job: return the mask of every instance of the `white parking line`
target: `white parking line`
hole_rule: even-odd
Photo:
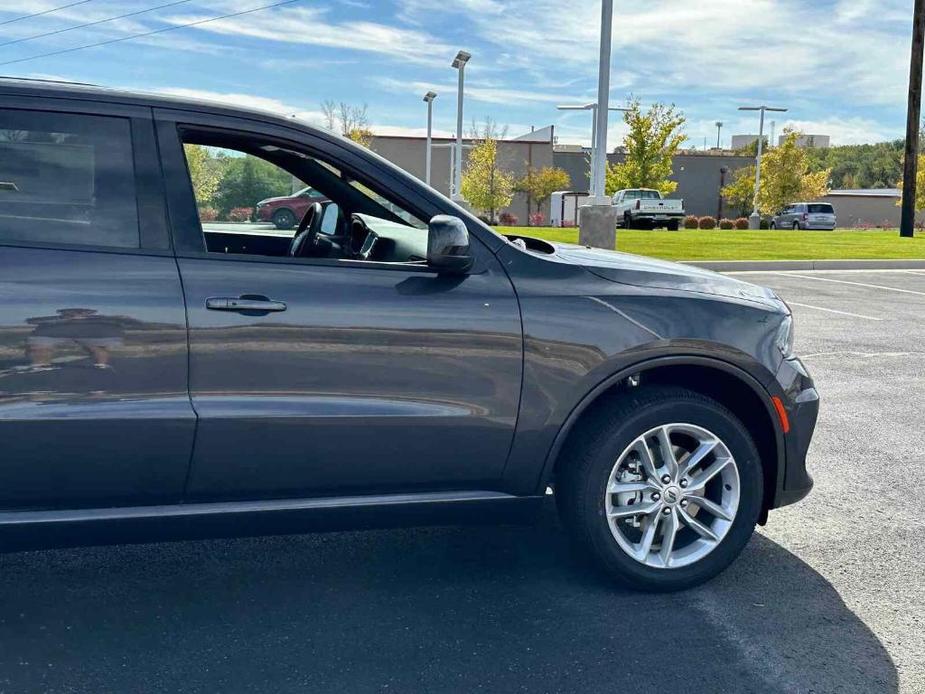
[[[819,281],[843,284],[877,289],[921,296],[925,296],[925,292],[887,286],[829,278],[818,277],[810,275],[798,274],[790,272],[786,273],[778,272],[774,274],[792,277],[797,277]]]
[[[880,321],[884,319],[865,315],[827,308],[787,300],[788,305],[795,306],[842,315],[852,317],[876,321]]]

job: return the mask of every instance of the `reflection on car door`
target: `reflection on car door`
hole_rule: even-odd
[[[122,108],[123,117],[0,108],[0,179],[8,184],[0,195],[0,424],[0,508],[64,508],[173,502],[181,500],[196,423],[187,392],[187,351],[183,297],[175,261],[170,252],[162,201],[147,184],[159,180],[150,113]]]
[[[191,395],[200,420],[188,494],[195,498],[300,495],[335,490],[366,491],[415,487],[464,487],[499,479],[511,441],[519,399],[521,375],[521,339],[518,306],[505,273],[493,263],[478,275],[455,279],[421,271],[184,258],[179,261],[189,310]],[[285,304],[285,310],[263,313],[208,310],[209,297],[261,296]]]

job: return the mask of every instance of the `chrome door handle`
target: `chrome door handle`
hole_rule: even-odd
[[[272,300],[265,297],[259,297],[252,295],[246,295],[239,297],[215,297],[206,299],[206,308],[210,310],[246,312],[260,312],[260,313],[285,311],[288,307],[284,302]]]

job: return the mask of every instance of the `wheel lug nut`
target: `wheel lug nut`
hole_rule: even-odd
[[[653,501],[657,501],[660,499],[660,495],[658,492],[654,492],[651,496],[651,498]]]
[[[686,508],[688,505],[688,501],[687,499],[683,499],[680,501],[680,505],[682,508]]]
[[[689,483],[687,479],[682,479],[679,484],[681,488],[685,488],[687,487]]]
[[[662,476],[661,480],[664,484],[668,484],[671,480],[671,479],[669,475],[666,474]]]
[[[665,507],[662,512],[664,516],[665,515],[671,515],[672,512],[670,507]]]

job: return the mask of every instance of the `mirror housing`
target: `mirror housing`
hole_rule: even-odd
[[[430,220],[428,228],[427,261],[428,265],[441,273],[452,274],[464,274],[472,267],[473,259],[470,253],[470,243],[468,230],[464,222],[457,217],[448,215],[437,215]]]

